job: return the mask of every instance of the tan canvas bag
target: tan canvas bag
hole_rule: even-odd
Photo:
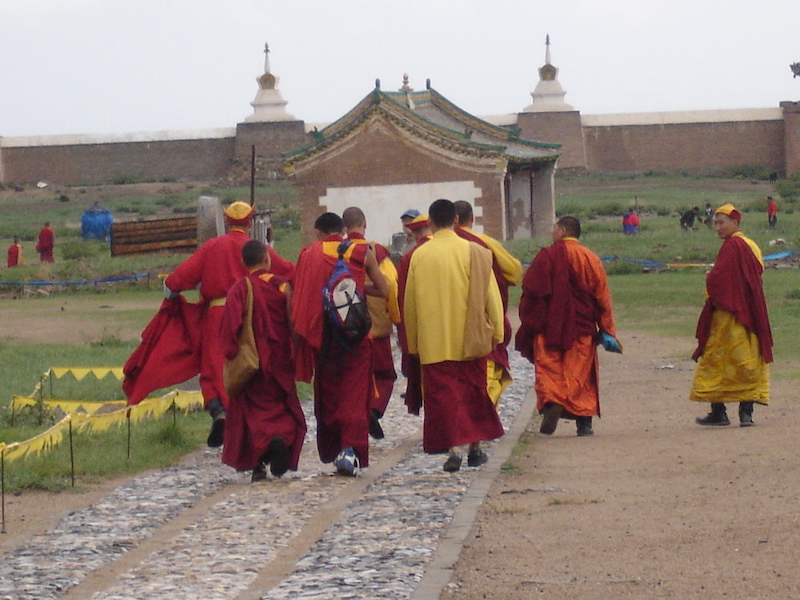
[[[245,316],[239,338],[238,346],[239,350],[234,358],[225,362],[223,370],[223,378],[225,389],[229,396],[233,396],[239,393],[260,367],[259,358],[252,325],[253,307],[253,289],[251,280],[248,276],[246,280],[247,288],[247,297],[245,311]]]

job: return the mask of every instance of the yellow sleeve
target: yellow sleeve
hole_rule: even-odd
[[[493,338],[495,345],[501,343],[504,338],[504,312],[502,300],[497,282],[495,277],[489,277],[489,288],[487,296],[487,306],[486,310],[494,329]]]
[[[379,268],[386,278],[389,286],[389,293],[386,299],[386,305],[391,321],[396,324],[401,321],[398,297],[398,274],[395,266],[392,260],[387,257],[380,263]]]
[[[418,343],[417,309],[416,296],[416,289],[417,285],[414,261],[415,256],[412,256],[409,267],[404,297],[403,325],[405,329],[409,354],[415,355],[419,354]]]
[[[500,267],[503,275],[510,284],[515,286],[520,284],[522,276],[522,267],[521,262],[507,251],[500,242],[484,234],[478,235],[486,244],[492,252]]]

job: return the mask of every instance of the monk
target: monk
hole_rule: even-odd
[[[297,395],[294,379],[294,363],[292,358],[290,313],[291,289],[286,280],[269,272],[270,260],[266,245],[257,240],[249,240],[242,248],[243,263],[248,269],[253,291],[252,326],[261,367],[238,394],[229,397],[222,455],[223,462],[239,471],[252,470],[252,482],[266,479],[266,464],[274,477],[281,477],[289,469],[296,471],[306,431],[305,417]],[[223,354],[227,360],[233,359],[239,351],[239,337],[244,320],[247,297],[247,286],[244,278],[233,284],[227,295],[221,321],[220,341]]]
[[[422,371],[422,387],[424,411],[423,448],[427,454],[448,453],[443,469],[447,472],[459,471],[463,462],[459,446],[468,445],[468,466],[479,467],[489,459],[480,443],[503,436],[504,431],[486,387],[486,357],[503,337],[503,317],[501,296],[492,271],[492,255],[489,250],[459,237],[455,231],[456,208],[450,200],[438,199],[429,207],[429,218],[433,233],[430,240],[415,248],[410,260],[404,298],[404,321],[409,353],[418,355]]]
[[[53,263],[54,261],[53,252],[55,244],[55,235],[53,230],[50,226],[50,222],[45,222],[39,233],[38,242],[35,248],[40,257],[40,262],[49,263]]]
[[[525,274],[519,311],[521,325],[516,337],[516,348],[534,364],[538,412],[543,415],[539,432],[549,435],[555,432],[559,418],[575,419],[578,437],[593,435],[592,418],[600,415],[599,392],[599,367],[596,345],[601,343],[606,351],[622,353],[622,348],[617,339],[611,297],[604,268],[599,258],[579,242],[581,228],[578,219],[566,215],[556,222],[552,230],[553,244],[540,251]]]
[[[221,318],[228,291],[236,281],[248,275],[248,271],[241,259],[242,248],[248,240],[255,208],[244,202],[235,202],[224,209],[227,230],[225,234],[208,240],[166,278],[164,285],[166,300],[159,312],[143,334],[143,341],[125,365],[126,380],[123,384],[130,405],[137,403],[153,390],[180,383],[199,372],[204,404],[213,419],[207,442],[209,447],[219,447],[223,444],[227,400],[222,376],[224,360],[219,337]],[[294,265],[268,247],[272,273],[290,281],[294,275]],[[201,299],[198,304],[187,303],[179,293],[199,286]],[[165,362],[170,363],[170,370],[162,369]]]
[[[386,299],[368,295],[367,303],[372,325],[370,332],[373,342],[373,373],[376,389],[370,404],[369,427],[370,436],[376,439],[383,439],[385,435],[380,422],[388,405],[397,376],[394,366],[394,360],[391,343],[391,336],[395,324],[400,321],[400,315],[397,294],[397,270],[386,247],[375,242],[369,242],[375,252],[377,262],[389,285],[389,293]],[[342,215],[348,239],[354,243],[367,244],[365,237],[367,221],[362,210],[357,207],[348,207]]]
[[[398,333],[398,340],[401,350],[401,372],[406,378],[406,390],[404,396],[404,403],[409,414],[419,415],[422,404],[422,390],[421,367],[418,356],[409,353],[403,318],[404,298],[410,260],[413,253],[420,245],[428,241],[432,235],[428,214],[419,214],[405,225],[416,243],[402,258],[398,266],[398,301],[401,312],[401,320],[397,327]]]
[[[23,255],[23,248],[19,241],[18,236],[14,236],[12,244],[9,247],[7,253],[7,266],[12,267],[19,266],[24,264]]]
[[[372,374],[373,355],[372,340],[369,335],[352,348],[346,350],[336,344],[325,316],[322,292],[335,268],[344,239],[344,223],[339,215],[328,212],[318,217],[314,225],[317,241],[301,251],[293,284],[292,313],[296,335],[296,380],[314,383],[314,403],[317,426],[317,447],[322,463],[333,463],[339,476],[356,476],[358,469],[369,466],[369,410],[374,388]],[[385,298],[389,295],[389,285],[379,267],[374,251],[369,244],[350,244],[343,253],[360,293]]]
[[[696,334],[698,346],[692,357],[698,362],[690,394],[690,400],[711,403],[711,410],[707,416],[695,419],[698,424],[706,426],[726,426],[730,424],[725,403],[737,401],[739,409],[739,422],[741,427],[754,426],[753,413],[754,403],[769,405],[769,363],[773,361],[772,348],[773,342],[763,287],[762,274],[764,266],[761,252],[757,245],[743,234],[739,227],[743,215],[731,204],[727,204],[715,210],[713,225],[718,237],[723,241],[713,267],[706,277],[707,298],[699,319]]]
[[[465,201],[455,201],[455,205],[457,213],[457,226],[455,230],[459,236],[489,249],[492,253],[493,260],[492,265],[494,275],[498,285],[503,303],[504,319],[504,338],[487,357],[487,388],[494,404],[497,405],[501,394],[513,381],[510,371],[510,366],[507,347],[511,339],[512,328],[507,314],[509,299],[509,287],[519,285],[522,277],[522,267],[521,262],[507,251],[500,242],[485,234],[473,231],[474,219],[474,212],[471,204]]]

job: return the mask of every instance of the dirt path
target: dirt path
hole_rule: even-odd
[[[513,466],[495,481],[466,542],[448,588],[442,596],[445,600],[504,599],[545,599],[674,598],[783,599],[800,596],[800,574],[796,568],[800,529],[797,507],[800,476],[796,383],[773,380],[771,408],[755,407],[756,428],[700,428],[693,420],[706,412],[705,407],[686,400],[695,364],[685,358],[692,350],[691,340],[660,339],[623,332],[626,356],[602,355],[602,419],[597,422],[593,438],[577,438],[572,423],[563,420],[552,438],[538,434],[538,416],[529,424],[521,451],[512,460]]]

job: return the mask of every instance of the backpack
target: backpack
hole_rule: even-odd
[[[332,340],[345,350],[351,350],[365,338],[371,329],[371,320],[365,299],[358,290],[356,282],[344,256],[351,242],[343,241],[339,246],[337,250],[339,258],[329,279],[322,291],[325,317]]]

